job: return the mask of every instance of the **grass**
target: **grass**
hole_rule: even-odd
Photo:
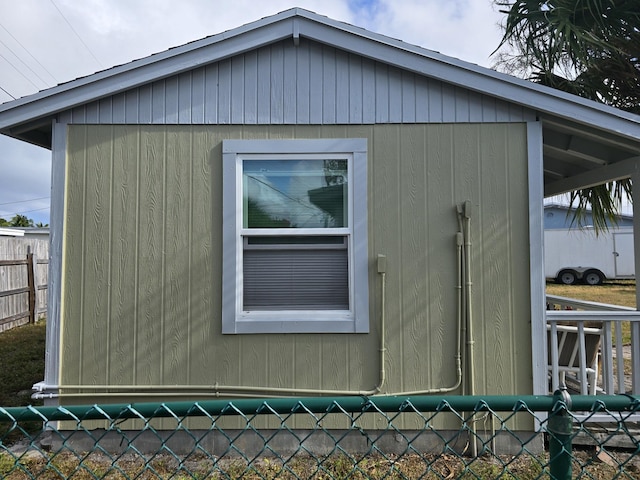
[[[0,407],[11,407],[31,405],[41,405],[42,401],[35,401],[31,399],[32,385],[44,379],[45,337],[45,322],[41,321],[35,324],[22,326],[0,333],[0,384]],[[12,425],[5,423],[0,423],[0,438],[6,442],[13,440],[20,436],[19,432],[13,429]],[[20,422],[19,427],[29,431],[38,431],[41,427],[40,422]],[[11,429],[11,433],[7,433]]]
[[[30,398],[32,385],[44,379],[45,337],[45,322],[41,321],[35,324],[18,327],[0,334],[0,363],[3,367],[0,371],[0,405],[5,407],[10,406],[20,406],[34,404]]]
[[[636,308],[636,302],[635,281],[631,280],[606,281],[603,285],[596,286],[584,285],[564,285],[548,282],[546,288],[547,294],[573,298],[590,301],[630,307]]]
[[[0,476],[12,480],[19,480],[31,478],[58,479],[62,478],[85,479],[105,478],[116,479],[240,479],[295,479],[299,478],[316,479],[416,479],[435,480],[440,479],[485,480],[499,478],[505,480],[530,480],[547,477],[544,470],[549,458],[523,455],[519,458],[505,457],[478,460],[470,462],[454,454],[433,455],[408,453],[401,456],[373,454],[363,458],[350,458],[343,454],[332,455],[321,460],[316,458],[302,455],[286,462],[273,458],[265,458],[248,463],[241,459],[216,459],[205,456],[193,456],[181,465],[174,457],[163,454],[149,461],[135,455],[128,454],[115,460],[101,454],[82,455],[82,464],[77,455],[62,453],[51,459],[42,454],[29,455],[20,460],[20,470],[16,469],[12,461],[2,461],[7,456],[0,453]],[[589,456],[575,451],[576,460],[586,465],[582,472],[588,479],[613,479],[619,471],[611,466],[589,462]],[[637,472],[634,465],[628,464],[626,472],[633,473]]]

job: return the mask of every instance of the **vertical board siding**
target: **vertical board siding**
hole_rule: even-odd
[[[302,38],[298,47],[289,41],[284,41],[167,78],[72,110],[72,123],[191,124],[355,124],[367,123],[520,122],[534,119],[532,111],[463,88],[447,85],[442,82],[309,41]]]
[[[377,254],[387,255],[386,364],[387,381],[382,391],[390,393],[447,387],[454,384],[457,313],[456,205],[470,200],[472,207],[472,270],[477,394],[511,394],[531,391],[531,375],[527,223],[526,125],[522,124],[418,124],[353,126],[69,126],[66,192],[62,314],[62,385],[92,384],[189,385],[249,385],[263,387],[368,390],[376,385],[379,373],[380,309],[380,281],[374,261]],[[221,335],[221,274],[222,252],[221,141],[225,139],[291,138],[365,137],[369,139],[369,179],[370,335]]]
[[[137,358],[136,373],[138,384],[153,384],[162,373],[162,364],[164,345],[162,341],[162,295],[163,273],[162,265],[164,248],[163,241],[163,210],[165,206],[164,171],[165,144],[164,136],[147,129],[140,129],[140,142],[138,164],[139,176],[136,195],[138,207],[132,210],[136,212],[138,226],[137,245],[138,257],[137,261],[139,270],[137,284],[130,286],[137,292],[136,317]]]
[[[135,346],[136,334],[136,304],[137,300],[135,289],[131,289],[131,279],[135,279],[137,268],[136,262],[137,258],[137,217],[136,198],[138,182],[138,163],[139,135],[137,131],[130,131],[124,126],[113,126],[113,137],[119,140],[114,143],[112,166],[112,211],[110,216],[111,236],[109,240],[111,281],[110,316],[118,326],[108,337],[108,347],[113,359],[108,379],[109,383],[124,383],[136,382],[135,367],[138,358]]]
[[[85,260],[84,287],[81,292],[83,299],[86,334],[82,344],[83,356],[89,365],[96,365],[97,368],[87,368],[91,375],[83,377],[90,383],[101,383],[107,377],[112,366],[113,352],[108,348],[111,331],[118,325],[112,321],[110,308],[111,284],[111,227],[113,219],[112,205],[113,183],[113,150],[116,144],[109,138],[113,136],[113,127],[105,127],[104,135],[95,129],[87,129],[87,154],[85,158],[85,209],[86,221],[84,227],[85,239],[90,235],[91,243],[85,242],[83,254]]]

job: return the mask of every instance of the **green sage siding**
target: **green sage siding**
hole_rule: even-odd
[[[61,382],[63,402],[67,385],[209,385],[351,390],[369,390],[379,382],[380,282],[375,263],[376,254],[387,255],[386,337],[387,349],[385,393],[399,393],[454,385],[457,305],[456,206],[468,200],[472,203],[472,275],[476,393],[503,394],[532,393],[530,318],[526,124],[477,123],[339,126],[72,125],[68,127],[61,321]],[[222,193],[221,140],[226,139],[283,138],[330,138],[359,137],[368,138],[369,179],[370,334],[323,334],[221,335]],[[192,399],[205,396],[177,389],[176,393]],[[83,403],[106,400],[98,396],[79,400]]]

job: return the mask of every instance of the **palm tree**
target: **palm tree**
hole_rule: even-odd
[[[498,68],[509,73],[522,76],[535,82],[617,107],[635,113],[640,113],[640,0],[494,0],[501,12],[506,14],[503,37],[496,51]],[[587,208],[592,207],[595,228],[606,229],[606,219],[614,221],[625,197],[631,201],[631,183],[629,179],[571,193],[571,205],[577,204],[574,221],[583,216]]]
[[[24,215],[16,214],[11,220],[10,225],[13,227],[33,227],[34,223],[32,219],[30,219]]]

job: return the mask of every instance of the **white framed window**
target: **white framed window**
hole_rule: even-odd
[[[367,139],[344,139],[252,140],[223,140],[223,281],[222,330],[223,334],[246,333],[367,333],[369,329],[367,212]]]

